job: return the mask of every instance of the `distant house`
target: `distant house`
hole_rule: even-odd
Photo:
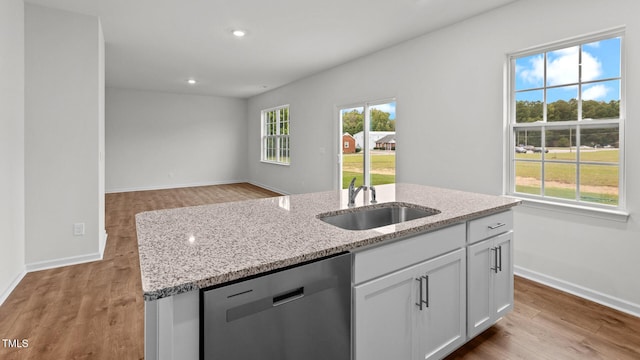
[[[395,135],[395,131],[369,131],[369,139],[368,146],[370,150],[376,147],[376,142],[380,139],[386,136],[391,135]],[[364,149],[364,132],[360,131],[352,136],[356,139],[356,145]]]
[[[344,133],[342,137],[342,153],[345,154],[355,153],[356,151],[356,141],[354,137],[348,133]]]
[[[383,137],[383,138],[378,139],[375,144],[375,148],[379,149],[388,150],[395,150],[396,142],[396,138],[395,133]]]

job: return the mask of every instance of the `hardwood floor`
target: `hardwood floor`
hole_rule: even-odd
[[[29,273],[0,308],[0,339],[28,339],[28,348],[8,348],[0,344],[0,359],[142,359],[144,355],[143,336],[143,306],[134,218],[134,214],[143,211],[274,196],[278,194],[247,184],[236,184],[179,189],[109,194],[106,198],[106,225],[109,236],[103,261]],[[446,359],[640,359],[640,319],[538,284],[516,276],[515,285],[515,310],[497,324],[451,355]]]
[[[450,355],[446,360],[461,359],[546,359],[552,360],[567,359],[640,359],[640,318],[635,317],[557,290],[545,286],[523,278],[515,277],[515,302],[514,311],[462,348]]]
[[[102,359],[106,360],[139,359],[144,358],[143,305],[134,215],[144,211],[268,197],[279,195],[270,191],[247,184],[224,185],[164,190],[106,194],[106,227],[108,239],[103,260],[90,263],[28,273],[14,291],[0,308],[0,339],[28,339],[28,348],[8,348],[0,344],[0,359]]]

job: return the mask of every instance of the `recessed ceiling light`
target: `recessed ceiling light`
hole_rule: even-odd
[[[246,35],[246,31],[237,29],[239,30],[233,30],[232,33],[235,36],[240,38],[245,36]]]
[[[188,78],[187,83],[191,85],[194,85],[198,82],[194,79],[189,79]]]

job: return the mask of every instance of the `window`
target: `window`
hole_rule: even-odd
[[[623,158],[624,120],[624,75],[622,53],[623,35],[620,30],[552,46],[510,55],[509,127],[507,143],[509,148],[507,193],[525,198],[597,208],[620,210],[624,208]]]
[[[290,164],[290,123],[289,106],[286,105],[262,111],[262,149],[261,160],[265,162],[288,165]]]

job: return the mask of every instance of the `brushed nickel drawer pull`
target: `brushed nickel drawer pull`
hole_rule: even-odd
[[[506,223],[497,223],[494,225],[490,225],[487,227],[491,230],[494,230],[501,227],[506,226]]]

